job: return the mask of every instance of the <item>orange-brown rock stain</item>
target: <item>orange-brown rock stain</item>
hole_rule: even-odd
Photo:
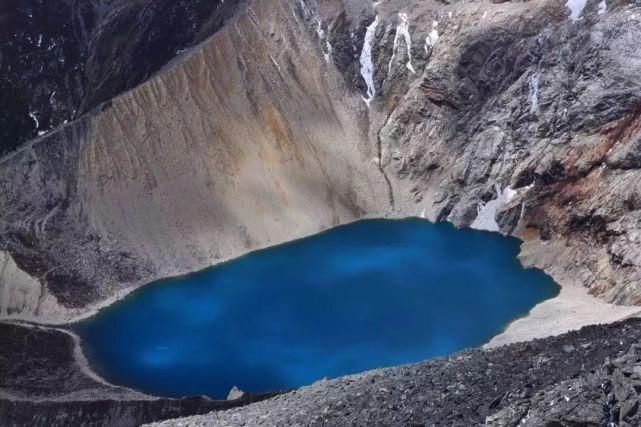
[[[600,142],[594,141],[590,141],[584,145],[573,147],[569,152],[563,163],[568,176],[581,176],[581,169],[591,168],[604,162],[607,155],[617,144],[626,144],[641,131],[641,103],[634,107],[631,111],[618,121],[613,124],[606,125],[602,131],[603,137]]]
[[[631,112],[626,115],[621,119],[611,128],[606,132],[605,137],[606,141],[609,142],[611,147],[617,142],[625,144],[631,140],[633,136],[638,135],[641,130],[641,102],[633,108]]]

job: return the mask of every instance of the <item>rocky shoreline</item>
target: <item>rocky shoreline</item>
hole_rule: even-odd
[[[277,397],[241,408],[155,424],[160,426],[327,425],[419,425],[452,426],[487,425],[496,426],[549,426],[605,425],[608,421],[622,426],[638,425],[641,421],[639,407],[641,400],[641,346],[641,319],[632,319],[617,324],[586,327],[560,336],[486,350],[469,350],[446,357],[416,364],[378,370],[317,383]]]
[[[610,406],[610,416],[622,425],[636,425],[640,420],[638,410],[641,397],[641,374],[637,371],[641,358],[641,319],[630,319],[615,324],[590,326],[563,335],[490,349],[468,350],[446,357],[411,365],[381,369],[346,377],[322,381],[285,394],[244,395],[233,401],[216,401],[201,397],[170,399],[147,396],[131,390],[106,384],[88,376],[71,355],[74,344],[69,335],[58,330],[0,324],[1,333],[22,344],[0,349],[0,359],[11,363],[0,364],[2,395],[0,399],[0,422],[4,425],[59,426],[73,424],[89,424],[127,426],[180,417],[161,424],[189,426],[208,425],[350,425],[426,423],[430,425],[543,425],[554,421],[563,425],[601,424],[607,415],[602,409]]]

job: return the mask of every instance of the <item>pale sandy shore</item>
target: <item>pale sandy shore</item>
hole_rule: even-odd
[[[492,348],[513,343],[562,334],[589,325],[611,323],[631,317],[641,317],[641,306],[623,306],[611,304],[589,294],[587,288],[583,286],[575,273],[549,266],[545,269],[561,287],[560,293],[557,297],[543,302],[534,307],[527,316],[514,321],[506,329],[503,333],[494,337],[484,348]],[[519,257],[525,266],[549,262],[554,263],[554,258],[562,255],[562,251],[552,245],[543,247],[537,242],[523,244],[522,251]],[[546,261],[543,257],[552,258]]]

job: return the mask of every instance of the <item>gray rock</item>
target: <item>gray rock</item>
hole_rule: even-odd
[[[230,391],[227,397],[227,400],[235,400],[240,398],[244,396],[245,393],[241,390],[235,386],[230,390]]]

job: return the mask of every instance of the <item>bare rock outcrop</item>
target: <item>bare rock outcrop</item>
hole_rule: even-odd
[[[636,44],[641,32],[639,8],[630,2],[612,3],[604,13],[594,1],[587,1],[578,20],[570,19],[564,2],[419,2],[413,8],[398,0],[374,4],[357,0],[253,1],[246,5],[222,29],[148,81],[1,159],[0,248],[11,256],[18,268],[32,276],[59,305],[57,310],[30,308],[25,314],[44,321],[61,321],[86,312],[154,279],[195,270],[248,251],[312,233],[345,222],[372,216],[418,216],[514,234],[523,238],[558,242],[582,252],[581,259],[558,259],[570,277],[580,276],[590,292],[614,303],[638,304],[641,297],[635,220],[640,190],[634,150],[639,134],[641,95],[641,60]]]
[[[641,89],[639,50],[635,41],[641,34],[638,9],[633,4],[613,3],[604,14],[595,2],[586,2],[579,20],[568,19],[565,3],[558,1],[539,2],[457,3],[446,6],[428,2],[411,9],[390,1],[376,9],[381,21],[376,39],[384,43],[386,32],[402,19],[395,14],[407,9],[413,48],[396,47],[391,54],[382,46],[373,53],[382,75],[375,75],[375,86],[381,89],[370,105],[384,114],[378,135],[382,149],[382,166],[394,185],[394,195],[412,192],[414,205],[402,206],[401,211],[422,212],[431,220],[448,220],[459,226],[471,226],[480,212],[508,189],[515,193],[489,212],[492,221],[483,228],[518,234],[522,238],[560,241],[583,252],[582,260],[559,260],[570,275],[580,275],[593,294],[615,303],[638,304],[641,293],[636,265],[619,263],[622,238],[627,240],[628,259],[640,257],[634,245],[635,226],[623,231],[618,223],[638,210],[639,174],[635,164],[635,144],[639,136]],[[407,70],[410,51],[414,71]],[[620,231],[616,237],[610,230],[614,227]]]

